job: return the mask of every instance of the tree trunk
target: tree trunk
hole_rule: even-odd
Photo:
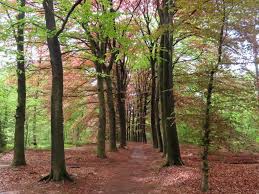
[[[211,71],[209,79],[208,89],[207,90],[206,109],[205,116],[205,120],[203,128],[204,132],[203,139],[203,144],[202,163],[202,173],[203,171],[202,178],[202,190],[203,192],[207,192],[209,188],[208,183],[209,170],[208,161],[209,144],[210,138],[209,136],[210,132],[209,125],[210,127],[210,110],[212,93],[213,87],[214,77],[215,71]]]
[[[175,111],[175,104],[173,92],[173,79],[172,70],[173,72],[172,65],[171,54],[170,33],[166,33],[164,41],[165,40],[164,44],[166,49],[165,53],[165,57],[164,59],[165,61],[163,69],[164,78],[163,81],[164,89],[163,93],[164,99],[163,104],[165,112],[165,119],[167,143],[167,165],[171,166],[172,165],[182,165],[182,163],[180,155],[180,149],[178,139],[176,124]]]
[[[163,141],[162,139],[163,145],[163,155],[166,156],[167,154],[167,143],[166,130],[166,126],[165,122],[166,120],[165,115],[165,111],[163,106],[164,102],[164,97],[163,93],[164,89],[164,85],[162,84],[161,84],[164,78],[163,71],[164,62],[163,57],[164,54],[163,49],[164,36],[161,37],[160,48],[160,56],[161,58],[158,70],[159,70],[159,87],[160,103],[161,121],[162,127]]]
[[[105,78],[107,89],[106,93],[107,95],[107,100],[109,116],[109,123],[110,131],[109,129],[110,135],[109,139],[110,141],[110,151],[117,151],[116,142],[116,120],[114,104],[113,92],[112,81],[110,73],[110,71],[107,71],[106,74],[107,74]]]
[[[33,128],[32,126],[33,139],[32,144],[35,146],[33,147],[37,147],[37,137],[36,133],[37,127],[37,107],[38,106],[34,105],[33,116]],[[37,89],[35,93],[35,99],[37,102],[38,98],[38,89]],[[39,80],[37,80],[37,88],[38,88],[40,83],[39,84]],[[41,59],[40,62],[41,64]]]
[[[51,61],[52,73],[52,78],[51,101],[51,170],[50,175],[43,178],[49,180],[58,181],[66,179],[66,178],[70,180],[69,176],[66,170],[65,160],[64,145],[64,129],[63,122],[64,124],[63,111],[63,68],[61,52],[60,43],[57,35],[53,35],[56,31],[56,24],[55,20],[53,4],[53,0],[44,0],[43,3],[45,13],[46,27],[49,32],[47,39],[48,47]]]
[[[151,66],[152,81],[151,90],[151,114],[150,112],[151,118],[151,128],[152,134],[153,146],[154,148],[158,148],[158,142],[156,121],[156,79],[155,66],[155,62],[152,58],[150,62]]]
[[[102,74],[102,65],[104,64],[96,63],[97,81],[98,98],[99,102],[99,125],[97,139],[97,157],[102,158],[106,158],[105,144],[106,128],[106,110],[105,105],[104,86],[104,78]]]
[[[148,101],[147,103],[148,97],[148,93],[146,90],[144,94],[144,98],[143,101],[144,99],[143,106],[143,142],[146,143],[147,143],[146,132],[146,123],[147,111],[147,107]],[[156,134],[155,132],[157,131],[153,132]],[[155,136],[156,138],[156,135]],[[157,138],[156,139],[157,141]]]
[[[159,105],[159,82],[157,82],[156,97],[155,108],[155,112],[156,126],[157,138],[159,150],[159,152],[163,152],[163,143],[161,131],[160,126],[160,116],[159,112],[160,114]]]
[[[26,149],[28,144],[30,143],[28,141],[29,137],[28,139],[29,135],[29,119],[27,115],[27,118],[25,120],[25,147]]]
[[[168,28],[166,29],[162,36],[161,41],[162,54],[161,58],[162,64],[163,78],[161,81],[161,85],[163,85],[162,96],[163,96],[162,105],[164,111],[165,127],[167,142],[167,159],[166,164],[167,166],[176,165],[182,165],[183,163],[181,159],[179,143],[178,138],[176,125],[175,110],[175,103],[173,91],[173,75],[172,52],[172,47],[171,34]],[[159,14],[161,15],[160,21],[161,19],[161,25],[165,25],[169,28],[171,20],[171,15],[169,10],[173,9],[172,8],[172,1],[163,0],[163,6],[162,10],[163,14]]]
[[[33,119],[33,128],[32,126],[33,139],[32,144],[35,146],[33,147],[37,147],[37,138],[36,134],[37,122],[37,108],[38,107],[34,106]]]
[[[213,68],[210,73],[209,77],[209,81],[207,91],[206,105],[205,114],[205,119],[203,129],[204,134],[203,137],[203,145],[202,164],[202,173],[203,171],[202,178],[202,190],[203,192],[207,192],[209,188],[208,182],[209,172],[208,159],[208,155],[210,143],[210,117],[212,98],[214,86],[214,77],[220,63],[221,63],[222,59],[223,35],[224,36],[225,16],[223,18],[223,23],[220,31],[220,35],[218,51],[218,61],[216,67],[213,67]]]
[[[136,141],[135,126],[136,125],[135,118],[135,106],[133,102],[132,113],[132,117],[131,132],[131,141]]]
[[[130,141],[131,137],[131,131],[130,128],[131,130],[131,126],[132,112],[132,108],[130,103],[128,103],[127,114],[127,141]]]
[[[259,102],[259,69],[258,65],[259,67],[258,51],[258,45],[256,37],[256,34],[254,34],[253,37],[253,51],[254,57],[255,73],[255,84],[256,94],[258,102]],[[255,24],[256,26],[256,23]]]
[[[220,34],[218,42],[218,58],[217,65],[213,67],[209,74],[209,80],[207,90],[206,104],[205,111],[205,116],[203,130],[203,143],[202,164],[202,188],[201,188],[203,192],[207,192],[209,189],[209,171],[208,158],[210,142],[210,120],[211,106],[213,93],[214,85],[214,77],[218,70],[218,68],[222,61],[222,55],[223,49],[222,51],[223,46],[224,32],[226,19],[225,15],[225,11],[224,13],[222,23],[222,25],[220,29]]]
[[[117,63],[116,68],[117,87],[117,110],[119,111],[119,115],[120,133],[120,147],[123,148],[126,146],[126,117],[125,98],[125,88],[124,84],[125,80],[125,68],[122,64],[118,65]]]
[[[16,39],[17,49],[17,70],[18,86],[17,90],[18,94],[18,106],[17,104],[15,119],[16,117],[15,127],[14,148],[14,155],[12,164],[13,166],[17,166],[26,165],[25,156],[24,135],[25,120],[26,98],[26,87],[25,66],[24,45],[24,32],[25,22],[24,24],[25,13],[23,9],[25,6],[25,0],[17,0],[18,5],[21,7],[18,14],[17,19],[17,25],[18,23]]]

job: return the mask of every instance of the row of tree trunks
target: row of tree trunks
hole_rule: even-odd
[[[102,34],[105,31],[96,32],[92,33],[90,29],[92,24],[87,22],[81,24],[88,38],[86,41],[89,41],[90,45],[90,49],[92,53],[96,58],[94,62],[96,70],[97,78],[97,88],[99,104],[99,124],[97,140],[97,156],[100,158],[106,158],[105,142],[106,136],[106,126],[109,122],[109,145],[110,151],[117,151],[116,140],[116,116],[114,98],[113,94],[112,71],[117,55],[118,55],[117,42],[115,38],[111,38],[106,35]],[[120,129],[125,131],[125,138],[121,138],[122,140],[125,139],[125,142],[121,143],[123,148],[126,144],[126,125],[125,114],[123,116],[123,108],[125,113],[125,102],[123,107],[123,103],[124,96],[123,87],[121,87],[120,76],[120,72],[115,74],[115,75],[119,81],[118,87],[116,91],[119,95],[118,96],[118,101],[117,106],[119,106],[118,110],[120,111],[120,123],[124,126]],[[116,12],[113,8],[113,1],[109,0],[109,13]],[[107,5],[101,4],[100,11],[106,12]],[[106,124],[106,106],[108,111],[108,121]],[[115,17],[113,20],[113,27],[115,31]],[[101,29],[103,26],[100,20],[99,24]],[[108,52],[112,53],[107,57],[106,55]],[[106,87],[106,101],[105,98],[105,85]],[[106,38],[99,39],[98,37],[104,37]],[[116,67],[121,65],[117,64],[116,63]]]
[[[139,142],[147,143],[146,130],[147,126],[146,125],[146,121],[148,113],[148,100],[150,96],[150,86],[149,82],[150,72],[146,70],[144,70],[136,73],[136,77],[134,79],[134,85],[135,87],[133,93],[134,93],[134,97],[132,99],[128,99],[128,106],[127,113],[128,117],[127,124],[127,133],[129,137],[128,140]]]

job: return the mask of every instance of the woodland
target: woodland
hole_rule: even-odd
[[[0,193],[105,193],[109,194],[144,193],[154,193],[189,194],[194,193],[259,194],[259,20],[259,0],[62,0],[0,0]]]

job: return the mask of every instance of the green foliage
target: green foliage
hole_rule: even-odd
[[[6,69],[2,68],[1,70],[0,68],[1,73],[0,76],[0,121],[1,125],[0,130],[2,134],[1,136],[2,136],[1,140],[3,143],[1,144],[8,144],[12,142],[13,142],[14,119],[16,102],[16,94],[15,89],[17,88],[13,87],[10,83],[8,83],[7,79],[10,74],[10,69]]]
[[[176,126],[178,127],[178,132],[179,140],[181,143],[188,144],[200,145],[201,143],[201,134],[200,130],[194,129],[193,129],[186,124],[184,123],[180,123]]]
[[[131,56],[133,57],[128,60],[130,60],[131,68],[134,72],[135,71],[143,69],[149,69],[150,67],[150,63],[148,57],[145,55],[141,54],[137,55],[137,54],[133,56]]]

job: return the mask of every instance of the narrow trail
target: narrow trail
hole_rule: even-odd
[[[130,157],[128,161],[123,162],[114,169],[113,173],[115,174],[107,183],[105,188],[104,193],[122,194],[141,193],[148,193],[154,191],[156,187],[156,185],[152,184],[143,184],[143,180],[152,172],[151,166],[152,160],[153,158],[146,155],[144,150],[143,147],[145,145],[133,145],[131,148],[131,152]]]
[[[5,161],[0,159],[0,169],[5,168],[11,167],[10,166],[10,162]],[[1,158],[3,154],[0,154],[0,158]]]

